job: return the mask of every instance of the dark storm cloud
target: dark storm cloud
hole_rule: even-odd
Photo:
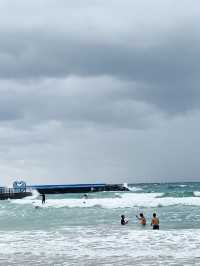
[[[172,32],[161,33],[160,42],[145,46],[141,42],[141,46],[130,43],[106,42],[106,40],[97,40],[99,41],[74,39],[70,34],[65,34],[47,31],[18,32],[0,33],[1,38],[0,49],[0,77],[8,79],[34,79],[51,77],[54,78],[61,78],[72,75],[86,77],[108,75],[120,80],[124,80],[141,83],[144,85],[133,89],[130,84],[127,94],[137,100],[141,100],[154,105],[167,112],[172,113],[186,111],[198,107],[198,103],[200,98],[199,87],[199,77],[200,65],[198,59],[200,55],[200,47],[199,45],[200,35],[198,30],[190,27],[187,27],[182,34],[184,27],[176,28]]]
[[[1,53],[0,70],[1,78],[15,78],[64,77],[68,75],[89,76],[108,75],[131,80],[138,80],[146,82],[150,82],[163,83],[167,82],[172,83],[197,77],[199,66],[198,56],[200,55],[199,40],[200,42],[200,34],[198,30],[188,29],[184,29],[184,35],[179,33],[183,28],[175,28],[173,33],[160,33],[162,37],[160,42],[155,42],[147,47],[141,41],[140,45],[134,45],[134,38],[132,43],[122,43],[114,42],[110,43],[100,39],[98,41],[75,39],[69,34],[44,31],[20,32],[0,32],[1,39],[0,48]]]

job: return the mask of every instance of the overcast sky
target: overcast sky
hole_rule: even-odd
[[[11,184],[16,179],[25,180],[28,184],[63,183],[110,182],[114,183],[129,182],[187,181],[200,180],[200,6],[199,1],[173,0],[58,0],[0,0],[0,163],[1,185]]]

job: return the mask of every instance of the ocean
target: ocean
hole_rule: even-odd
[[[46,203],[42,206],[40,195],[35,191],[33,196],[18,200],[12,200],[0,201],[0,265],[85,265],[89,266],[98,265],[111,265],[115,266],[132,265],[200,265],[200,183],[156,183],[154,184],[140,184],[128,185],[131,190],[130,192],[108,192],[88,193],[88,199],[83,199],[83,194],[68,194],[46,195]],[[153,212],[156,212],[160,220],[160,231],[152,230],[150,224]],[[135,217],[142,211],[147,219],[147,225],[143,228]],[[127,225],[121,226],[120,217],[123,213],[129,221]]]

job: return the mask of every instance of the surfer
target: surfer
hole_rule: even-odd
[[[45,194],[44,193],[40,196],[42,196],[42,204],[45,204],[46,198]]]
[[[128,221],[125,217],[125,215],[121,215],[121,225],[124,225],[128,223]]]
[[[156,217],[156,213],[153,213],[153,217],[151,222],[151,226],[153,226],[153,230],[159,230],[159,218]]]
[[[143,214],[144,213],[140,213],[140,216],[136,215],[137,219],[140,220],[141,225],[145,226],[146,224],[146,219]]]

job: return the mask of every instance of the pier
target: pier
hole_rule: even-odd
[[[128,189],[126,186],[125,188],[123,184],[109,184],[102,183],[98,184],[77,184],[65,185],[67,184],[59,185],[36,185],[30,186],[31,189],[35,189],[36,190],[41,194],[50,194],[69,193],[86,193],[93,192],[112,191],[128,191]]]
[[[29,196],[33,195],[32,194],[30,190],[25,188],[26,189],[22,191],[18,190],[18,192],[15,188],[11,188],[1,187],[0,190],[0,200],[13,199],[19,199]]]
[[[71,184],[49,185],[28,185],[23,181],[15,181],[13,184],[13,188],[1,187],[0,188],[0,200],[13,199],[20,199],[29,196],[31,196],[33,190],[37,190],[40,194],[54,194],[73,193],[84,193],[110,191],[130,191],[127,187],[122,184],[107,184],[103,183],[95,184]]]

